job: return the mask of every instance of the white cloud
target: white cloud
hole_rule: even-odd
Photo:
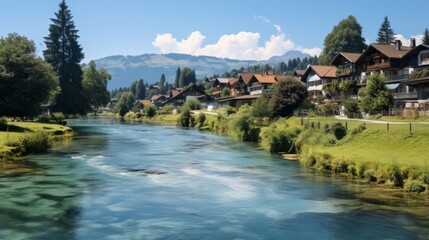
[[[416,39],[416,46],[421,44],[422,42],[423,34],[409,36],[411,37],[409,39],[404,36],[401,34],[396,34],[394,36],[396,40],[401,40],[403,46],[410,46],[410,39],[412,38]]]
[[[267,23],[270,23],[271,22],[270,19],[267,18],[267,17],[259,15],[254,15],[253,19],[254,18],[255,19],[259,19]]]
[[[276,29],[278,33],[281,33],[282,31],[280,26],[276,24],[274,25],[273,25],[275,29]]]
[[[194,54],[201,46],[202,41],[207,37],[203,35],[198,31],[194,31],[189,35],[187,39],[184,39],[179,42],[169,33],[163,34],[158,34],[156,38],[152,43],[152,45],[160,49],[161,53],[179,53]]]
[[[273,56],[281,55],[290,50],[300,50],[313,56],[320,54],[322,50],[319,48],[305,48],[298,46],[283,33],[280,26],[274,25],[278,33],[270,36],[270,38],[261,45],[259,42],[262,36],[258,33],[250,32],[240,32],[236,34],[232,34],[222,35],[215,43],[202,46],[202,42],[206,37],[198,31],[193,32],[185,39],[179,41],[169,33],[162,34],[158,34],[156,38],[152,43],[155,47],[159,48],[161,53],[182,53],[196,55],[203,55],[243,60],[266,60]]]

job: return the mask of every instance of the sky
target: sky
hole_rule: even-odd
[[[84,62],[114,55],[138,55],[146,53],[185,53],[195,55],[203,55],[246,60],[265,60],[273,56],[281,55],[290,50],[298,50],[314,55],[319,55],[323,48],[324,39],[340,21],[352,14],[363,28],[363,35],[368,45],[376,40],[378,30],[386,15],[397,37],[407,45],[411,37],[416,38],[418,45],[425,28],[429,28],[429,0],[416,0],[408,2],[385,0],[298,0],[294,1],[284,0],[218,0],[214,1],[192,0],[66,0],[73,17],[80,36],[79,42],[83,48],[85,56]],[[34,41],[40,56],[45,48],[44,37],[48,36],[49,24],[57,11],[60,0],[0,0],[0,36],[4,37],[13,32],[23,35]]]

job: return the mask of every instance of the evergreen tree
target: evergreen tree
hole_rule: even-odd
[[[139,82],[140,81],[135,81],[131,84],[130,89],[130,90],[134,97],[138,99],[137,94],[137,85]]]
[[[146,87],[144,83],[144,80],[142,79],[138,80],[140,81],[135,81],[137,82],[136,87],[136,95],[135,95],[137,100],[145,99],[146,95]]]
[[[82,82],[82,75],[83,73],[80,64],[79,64],[84,57],[81,47],[77,41],[78,37],[73,20],[73,18],[65,0],[63,0],[59,5],[59,9],[57,13],[55,13],[55,18],[51,19],[53,23],[49,26],[49,36],[45,38],[46,49],[43,53],[46,61],[52,65],[59,79],[61,91],[56,97],[56,103],[54,107],[54,111],[60,111],[69,114],[86,114],[89,105],[87,104],[86,99],[83,95]]]
[[[175,83],[175,87],[177,88],[180,87],[180,83],[179,80],[180,82],[181,70],[179,66],[176,71]]]
[[[422,40],[422,44],[427,45],[429,45],[429,31],[427,27],[424,32]]]
[[[319,64],[324,65],[329,65],[332,60],[339,52],[343,51],[345,52],[360,53],[368,47],[365,43],[365,40],[362,36],[362,29],[361,25],[357,22],[356,18],[350,15],[349,17],[341,21],[338,25],[334,26],[332,32],[328,34],[325,38],[324,43],[324,48],[318,60]]]
[[[378,44],[387,44],[385,45],[394,44],[395,42],[394,33],[390,25],[390,21],[389,21],[387,16],[385,16],[384,20],[378,32],[378,36],[377,41]]]
[[[165,94],[166,92],[166,79],[165,74],[162,74],[159,82],[159,93],[161,94]]]

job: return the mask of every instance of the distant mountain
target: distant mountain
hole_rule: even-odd
[[[282,62],[282,61],[286,63],[290,60],[292,59],[299,58],[302,60],[304,58],[308,57],[312,57],[310,54],[304,53],[300,51],[296,50],[291,50],[287,52],[280,56],[275,56],[271,57],[268,61],[269,64],[274,64]]]
[[[146,54],[135,56],[125,56],[119,55],[106,57],[95,61],[98,68],[102,67],[112,74],[112,79],[108,85],[109,90],[121,87],[126,87],[130,86],[132,82],[142,78],[149,84],[159,81],[162,74],[165,74],[167,81],[173,84],[177,68],[189,67],[196,70],[197,78],[201,79],[207,76],[211,76],[215,74],[222,74],[233,69],[245,68],[249,66],[268,64],[275,66],[280,61],[287,61],[291,58],[298,57],[302,58],[310,55],[297,51],[290,51],[279,57],[273,57],[268,61],[238,60],[205,56],[196,56],[185,54]]]

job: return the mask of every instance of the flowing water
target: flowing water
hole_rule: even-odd
[[[429,203],[414,195],[351,183],[342,177],[325,176],[300,167],[297,162],[283,160],[279,156],[258,150],[254,146],[209,133],[164,126],[124,124],[112,119],[98,118],[69,122],[80,134],[73,140],[54,147],[48,154],[32,156],[20,166],[26,171],[0,171],[0,239],[429,239]]]

